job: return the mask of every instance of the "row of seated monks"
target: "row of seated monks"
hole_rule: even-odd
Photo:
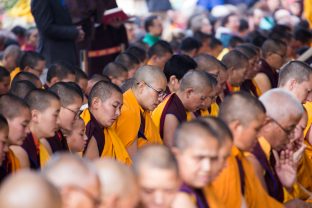
[[[272,53],[281,44],[268,39],[271,50],[262,51],[271,64],[260,58],[261,49],[249,44],[243,44],[228,52],[221,61],[207,54],[201,54],[193,58],[186,55],[173,55],[166,63],[163,69],[153,65],[142,65],[119,87],[117,78],[96,75],[89,80],[58,63],[49,68],[46,85],[42,86],[39,78],[28,72],[19,72],[12,81],[9,93],[2,94],[0,98],[0,148],[1,166],[0,207],[6,208],[25,207],[71,208],[120,207],[172,208],[185,207],[247,208],[311,207],[312,187],[312,135],[310,128],[312,121],[312,68],[302,61],[290,61],[281,66],[283,56]],[[6,77],[11,75],[0,67],[0,76]],[[118,72],[119,65],[113,62],[110,66]]]

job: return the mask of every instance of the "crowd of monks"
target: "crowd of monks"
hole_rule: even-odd
[[[0,66],[0,181],[0,208],[7,208],[105,208],[133,208],[137,207],[152,208],[247,208],[312,207],[312,133],[310,128],[312,123],[312,68],[303,61],[287,59],[287,45],[283,40],[267,39],[261,48],[249,43],[243,43],[230,50],[220,59],[206,53],[200,53],[192,57],[185,54],[174,54],[167,42],[159,40],[148,51],[133,45],[105,67],[102,75],[96,74],[90,78],[81,70],[69,66],[64,63],[55,63],[48,67],[46,82],[42,83],[34,66],[26,63],[43,61],[36,54],[26,52],[33,62],[25,62],[22,67],[10,70]],[[3,62],[7,62],[11,59],[5,54]],[[9,48],[6,54],[12,54],[13,48]]]

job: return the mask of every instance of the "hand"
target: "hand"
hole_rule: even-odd
[[[295,151],[293,155],[293,160],[296,166],[298,166],[298,164],[300,160],[301,159],[304,152],[306,148],[306,145],[304,144],[302,144],[300,148]]]
[[[77,42],[83,41],[85,36],[85,34],[81,26],[77,26],[76,29],[77,27],[78,33]]]
[[[303,201],[298,199],[293,199],[295,200],[291,200],[285,203],[285,207],[288,208],[311,208],[312,206],[312,205]]]
[[[277,151],[273,150],[274,158],[275,156],[276,164],[275,169],[279,179],[283,186],[288,189],[292,189],[293,184],[296,182],[296,178],[297,174],[296,171],[296,167],[293,161],[293,152],[289,150],[282,150],[280,153],[280,155],[278,155]]]

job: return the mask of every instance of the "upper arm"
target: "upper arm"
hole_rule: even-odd
[[[173,141],[174,133],[179,124],[179,122],[177,118],[175,116],[171,114],[167,114],[165,117],[163,132],[163,138],[164,144],[170,147],[173,145]]]
[[[264,171],[261,165],[255,156],[251,154],[250,153],[247,157],[248,160],[252,165],[256,174],[256,175],[258,178],[261,184],[266,191],[267,191],[267,188],[264,177]]]
[[[192,201],[189,195],[185,193],[181,192],[179,192],[176,196],[173,202],[171,207],[174,208],[182,208],[180,207],[187,208],[196,208],[196,206]]]
[[[128,154],[129,154],[131,158],[133,158],[137,152],[138,146],[138,140],[136,139],[133,143],[126,148],[128,152]]]
[[[17,159],[19,160],[20,166],[21,169],[30,168],[30,163],[29,158],[26,151],[20,146],[15,146],[13,147],[13,146],[9,148],[13,151],[13,152]]]
[[[269,78],[263,73],[258,73],[254,78],[254,79],[256,82],[262,93],[263,93],[271,89],[272,88]]]
[[[85,157],[91,160],[93,160],[99,158],[99,152],[96,140],[94,137],[91,137],[91,138],[86,149],[84,156]]]

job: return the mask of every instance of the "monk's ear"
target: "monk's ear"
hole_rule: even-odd
[[[290,79],[287,84],[289,89],[291,90],[295,89],[294,88],[297,83],[298,82],[294,79]]]
[[[242,125],[241,124],[239,121],[240,120],[236,120],[232,121],[229,125],[229,126],[232,132],[236,132],[241,129]]]
[[[173,76],[170,76],[169,81],[168,83],[172,85],[174,85],[178,80],[175,75],[171,75]]]
[[[190,98],[193,92],[194,92],[193,88],[187,88],[185,91],[186,97],[189,98]]]
[[[181,150],[176,147],[171,147],[171,149],[172,153],[176,156],[174,157],[178,157],[180,155],[181,151]]]
[[[97,109],[101,108],[100,107],[101,102],[102,102],[100,98],[98,97],[94,97],[91,102],[91,104],[92,108]]]
[[[34,122],[38,122],[39,120],[40,115],[40,111],[39,111],[35,109],[31,110],[31,120]]]

